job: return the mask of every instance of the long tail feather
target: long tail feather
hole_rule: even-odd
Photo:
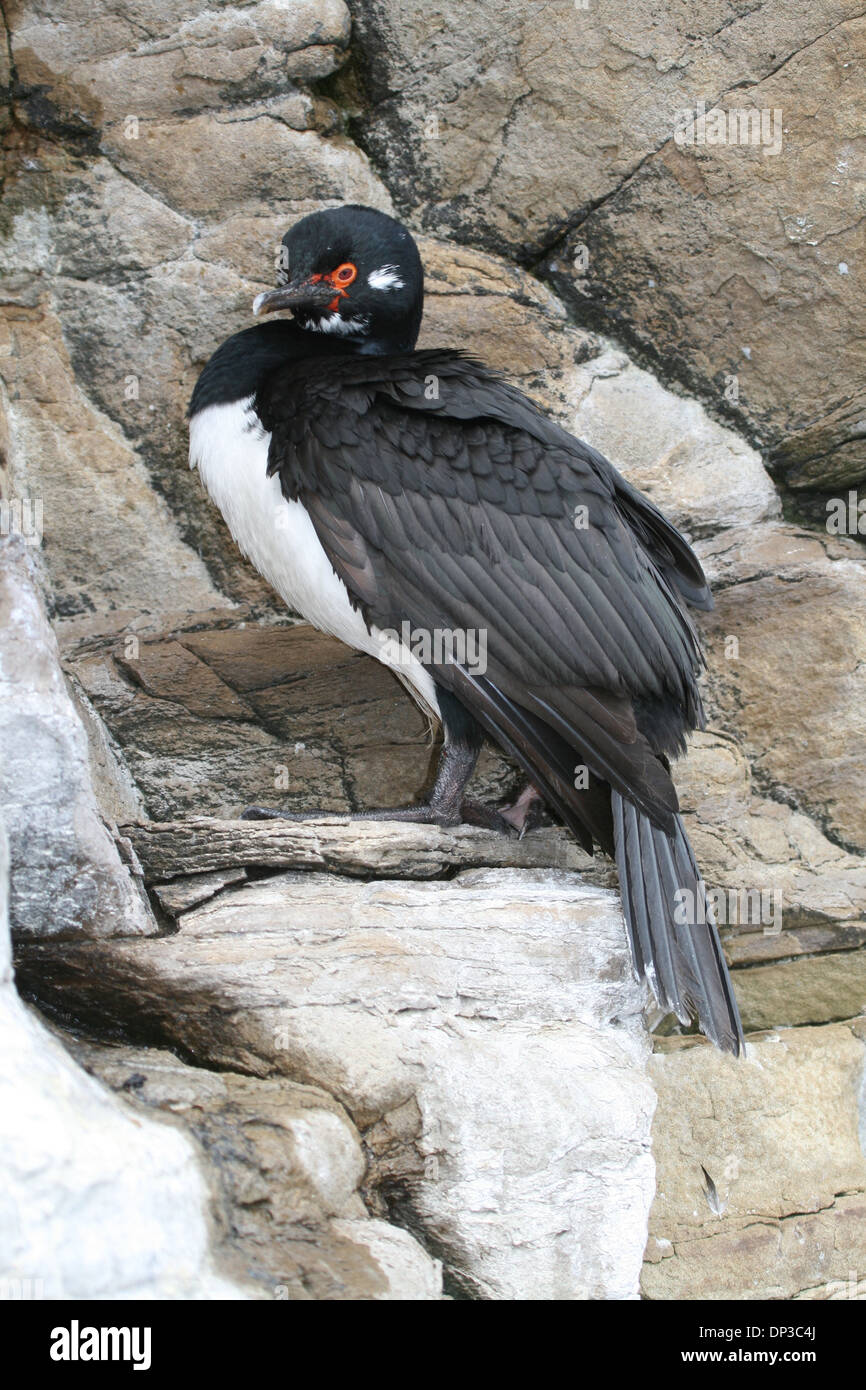
[[[518,761],[547,804],[557,812],[590,853],[593,839],[616,857],[636,976],[649,982],[661,1008],[676,1015],[684,1025],[696,1017],[706,1036],[724,1050],[738,1055],[744,1046],[740,1019],[719,937],[706,900],[706,892],[679,814],[667,812],[668,831],[609,785],[593,777],[585,789],[575,787],[574,764],[579,755],[560,730],[504,696],[494,683],[452,665],[443,676],[489,734]]]
[[[676,816],[676,832],[671,836],[651,823],[639,809],[612,790],[612,803],[615,845],[625,915],[637,978],[647,979],[661,1008],[674,1014],[685,1024],[695,1016],[707,1037],[723,1050],[739,1055],[745,1045],[740,1018],[718,933],[706,900],[706,892],[680,817]]]

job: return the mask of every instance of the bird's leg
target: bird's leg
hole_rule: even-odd
[[[480,747],[463,740],[444,743],[439,757],[434,784],[427,800],[413,807],[376,809],[358,814],[359,819],[391,819],[444,826],[456,826],[462,822],[463,793],[475,767]]]
[[[463,795],[474,769],[483,743],[483,730],[466,710],[447,692],[439,687],[438,694],[445,739],[439,758],[434,785],[426,801],[410,807],[380,808],[353,814],[349,819],[368,820],[391,820],[451,827],[466,822],[512,836],[522,828],[494,810]],[[241,819],[250,820],[284,819],[301,820],[316,818],[323,813],[294,814],[252,805],[242,813]]]
[[[464,805],[476,806],[464,801],[463,793],[475,767],[480,746],[466,739],[445,742],[440,754],[433,788],[425,802],[406,807],[380,808],[353,814],[350,819],[377,820],[394,820],[454,827],[462,822]],[[263,807],[253,806],[244,811],[241,818],[252,820],[279,818],[294,819],[307,819],[321,813],[289,814]],[[498,816],[502,824],[495,827],[510,832],[512,827]],[[471,823],[481,824],[480,820],[473,819]],[[491,817],[497,817],[497,813],[490,812]]]

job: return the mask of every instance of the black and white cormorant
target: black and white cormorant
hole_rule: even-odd
[[[734,1054],[743,1048],[741,1025],[722,951],[681,817],[667,759],[684,751],[686,733],[705,724],[696,678],[702,664],[698,641],[684,605],[712,606],[699,560],[673,526],[597,452],[569,434],[496,373],[458,350],[415,350],[423,306],[423,269],[414,239],[400,223],[373,208],[347,206],[306,216],[284,236],[279,287],[256,298],[256,315],[290,309],[292,318],[266,321],[228,338],[205,366],[190,401],[190,458],[242,551],[294,612],[348,644],[389,664],[445,732],[433,793],[424,805],[365,814],[440,824],[520,822],[532,793],[503,813],[488,811],[463,795],[486,733],[517,762],[539,794],[590,852],[595,843],[616,858],[636,974],[648,980],[661,1007],[685,1023],[695,1016],[709,1039]],[[427,654],[393,634],[483,633],[486,662],[469,662],[432,640]]]

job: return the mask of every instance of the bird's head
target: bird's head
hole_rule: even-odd
[[[299,326],[310,332],[336,335],[355,351],[377,353],[407,351],[414,346],[420,327],[423,305],[423,271],[418,249],[409,231],[396,220],[379,211],[357,204],[313,213],[295,224],[283,237],[278,269],[279,288],[256,296],[252,309],[257,315],[290,309]]]

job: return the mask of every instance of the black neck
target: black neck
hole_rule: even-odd
[[[187,412],[191,416],[211,405],[225,404],[254,395],[270,372],[293,361],[375,354],[386,355],[400,349],[383,341],[316,334],[301,328],[293,319],[275,319],[234,334],[221,345],[206,364],[195,386]]]

